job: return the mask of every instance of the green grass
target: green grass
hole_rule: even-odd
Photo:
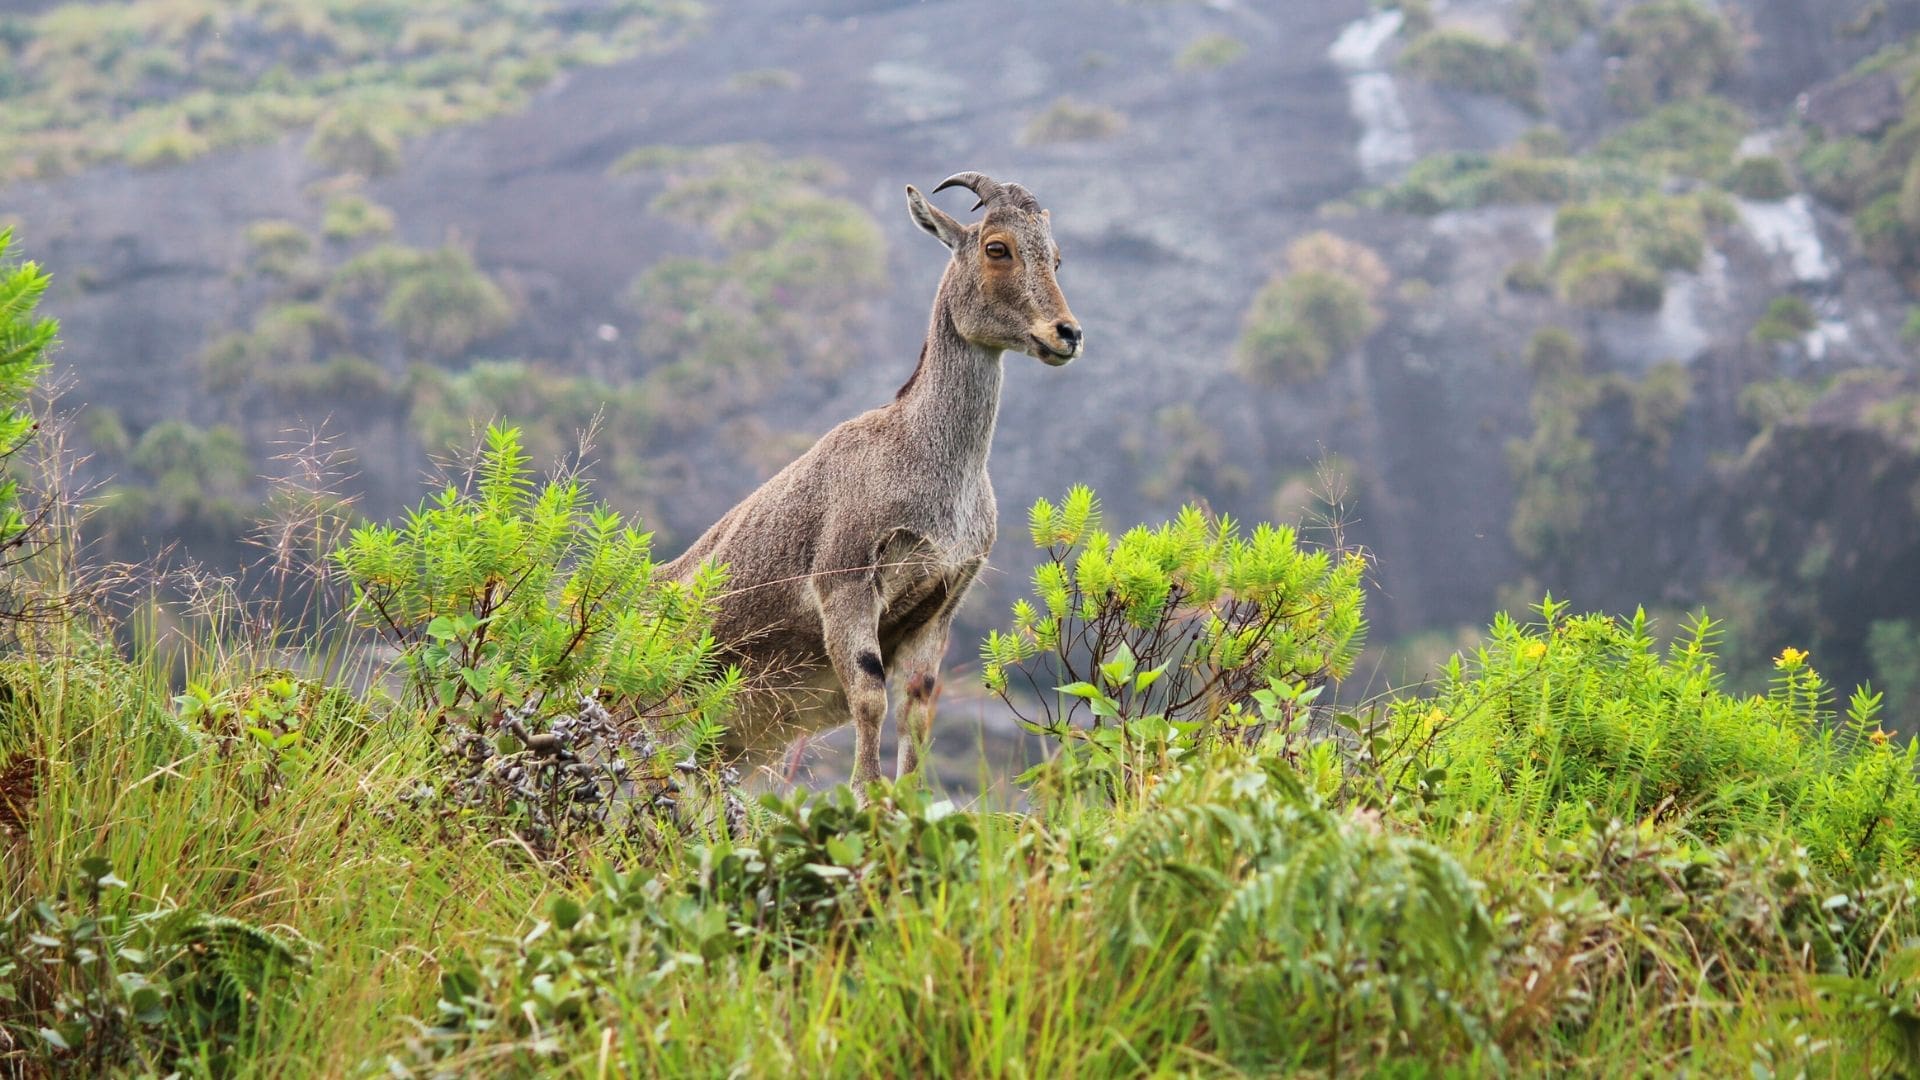
[[[173,615],[151,606],[119,622],[83,610],[18,628],[0,683],[0,1063],[106,1075],[527,1075],[1373,1075],[1836,1071],[1890,1077],[1920,1030],[1920,902],[1909,877],[1920,858],[1920,746],[1881,731],[1876,696],[1857,693],[1841,715],[1802,651],[1784,650],[1762,695],[1723,692],[1712,623],[1695,620],[1663,648],[1645,618],[1575,617],[1549,599],[1528,624],[1503,616],[1423,694],[1338,704],[1297,683],[1365,563],[1298,548],[1290,529],[1219,536],[1196,511],[1159,530],[1104,534],[1089,494],[1035,508],[1033,540],[1073,567],[1034,578],[1058,634],[1095,651],[996,652],[996,662],[1047,680],[1056,660],[1091,677],[1068,696],[1096,709],[1047,715],[1056,755],[1020,780],[1030,811],[953,804],[916,786],[767,796],[732,831],[698,819],[663,832],[522,833],[528,808],[452,799],[444,740],[462,724],[494,722],[500,688],[614,677],[625,653],[588,647],[600,669],[531,664],[460,619],[486,568],[455,559],[438,578],[435,551],[524,557],[512,530],[571,513],[527,479],[517,450],[482,466],[479,487],[422,508],[405,528],[427,558],[392,563],[361,537],[343,565],[371,596],[453,589],[418,645],[405,687],[361,649],[334,593],[305,628],[216,586]],[[606,571],[647,588],[644,564],[593,555],[613,525],[579,518],[576,547],[503,617],[546,649],[578,583]],[[1232,702],[1187,697],[1180,680],[1231,673],[1270,673],[1268,687]],[[1191,603],[1229,620],[1193,653],[1153,629],[1192,621]],[[1907,671],[1911,633],[1882,629],[1888,670]],[[626,603],[589,617],[589,638],[626,626]],[[458,647],[491,675],[462,682]]]

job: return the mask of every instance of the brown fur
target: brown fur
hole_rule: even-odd
[[[730,588],[719,609],[714,632],[750,675],[750,690],[728,725],[733,750],[764,759],[796,737],[853,721],[856,731],[855,784],[879,777],[878,742],[891,684],[908,686],[897,714],[900,774],[913,771],[929,731],[940,665],[954,612],[983,564],[996,532],[996,510],[987,464],[1001,389],[1003,351],[1021,351],[1058,367],[1081,353],[1082,335],[1054,279],[1058,258],[1047,215],[1024,189],[963,173],[958,180],[980,192],[988,210],[979,223],[961,225],[908,185],[908,204],[914,221],[953,251],[934,303],[920,362],[893,402],[843,422],[724,516],[663,572],[685,580],[706,560],[728,566]]]

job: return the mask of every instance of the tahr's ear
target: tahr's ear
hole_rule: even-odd
[[[950,249],[956,249],[963,237],[965,229],[959,222],[936,207],[915,187],[910,184],[905,187],[910,215],[918,226],[938,239]]]

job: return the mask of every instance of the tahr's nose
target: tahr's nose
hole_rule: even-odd
[[[1068,347],[1069,351],[1077,351],[1083,340],[1083,333],[1081,328],[1077,323],[1069,321],[1061,321],[1056,324],[1055,330],[1061,342]]]

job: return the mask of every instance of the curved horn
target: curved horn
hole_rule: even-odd
[[[954,174],[935,187],[932,193],[937,193],[950,187],[963,187],[976,194],[978,201],[972,209],[976,210],[1001,197],[1003,189],[1000,183],[979,172],[968,171]]]

